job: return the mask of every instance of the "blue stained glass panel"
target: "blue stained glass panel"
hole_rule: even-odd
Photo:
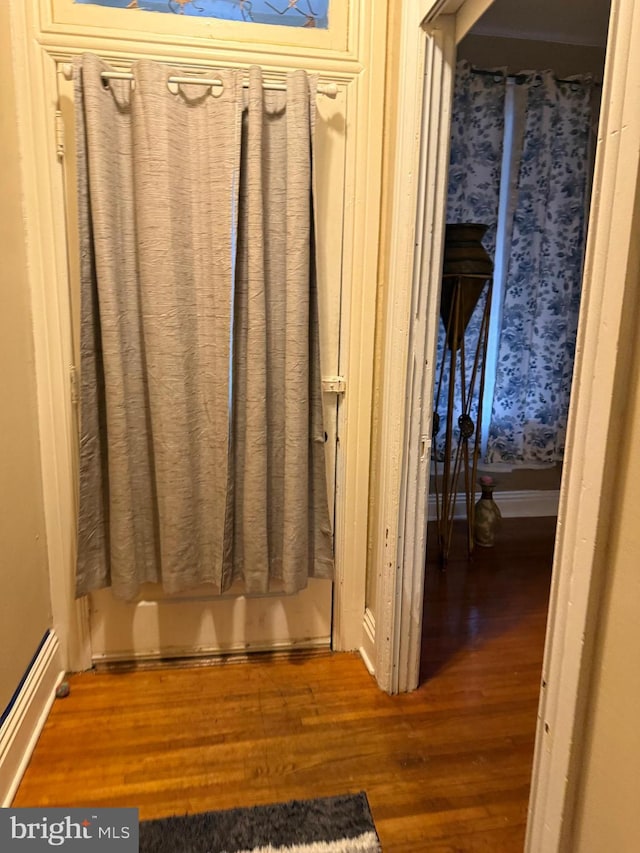
[[[74,0],[78,4],[100,5],[106,7],[157,12],[196,17],[209,18],[309,28],[328,29],[328,12],[329,0]]]

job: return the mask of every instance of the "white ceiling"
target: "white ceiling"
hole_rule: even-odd
[[[609,0],[496,0],[472,30],[476,34],[559,42],[567,44],[576,44],[606,47],[606,38],[610,4]]]

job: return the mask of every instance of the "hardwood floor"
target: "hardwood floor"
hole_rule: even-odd
[[[366,790],[384,851],[429,851],[433,853],[512,853],[523,848],[548,595],[554,524],[552,519],[506,520],[496,548],[478,552],[471,564],[452,555],[446,573],[432,563],[427,566],[421,688],[412,694],[390,697],[379,691],[356,654],[262,658],[202,668],[141,671],[118,675],[89,673],[71,677],[71,695],[56,701],[14,801],[15,806],[66,805],[139,806],[141,819],[183,813]]]

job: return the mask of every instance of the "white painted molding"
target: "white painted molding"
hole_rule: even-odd
[[[455,51],[455,17],[443,16],[426,34],[419,26],[418,8],[414,8],[415,17],[404,18],[398,112],[400,119],[396,144],[395,188],[394,194],[388,305],[385,332],[380,452],[380,504],[377,522],[380,533],[376,564],[378,581],[376,599],[376,677],[380,686],[390,693],[412,690],[418,685],[429,469],[433,375],[445,217],[445,203]]]
[[[560,490],[523,490],[517,491],[494,492],[494,498],[501,512],[503,518],[517,518],[557,516],[560,496]],[[466,503],[464,493],[457,493],[454,510],[454,518],[461,519],[466,518]],[[435,495],[429,494],[429,521],[437,520]]]
[[[375,618],[373,613],[368,607],[365,612],[363,623],[363,630],[362,643],[359,652],[370,674],[375,675]]]
[[[446,216],[446,198],[448,177],[451,119],[455,72],[457,15],[441,15],[428,29],[424,102],[422,120],[420,168],[421,172],[420,215],[416,240],[414,275],[412,284],[407,423],[408,430],[402,474],[401,497],[403,508],[401,525],[403,564],[399,595],[399,642],[396,685],[398,692],[410,691],[418,687],[422,641],[422,605],[424,594],[424,569],[426,553],[426,525],[431,445],[434,377]]]
[[[427,39],[419,24],[421,17],[420,2],[405,2],[402,9],[401,58],[398,85],[398,126],[396,131],[391,233],[388,268],[394,272],[388,276],[388,292],[383,345],[381,411],[380,419],[378,507],[374,522],[378,531],[378,545],[371,570],[376,574],[376,618],[379,628],[374,658],[377,681],[382,690],[394,693],[397,650],[396,637],[398,628],[397,593],[401,581],[400,502],[405,423],[409,338],[415,245],[417,228],[420,168],[420,130],[423,108],[423,80]]]
[[[64,224],[64,206],[55,202],[62,198],[61,171],[55,148],[55,112],[52,107],[57,98],[54,62],[39,48],[35,38],[31,3],[10,3],[14,71],[17,91],[17,125],[21,150],[21,176],[23,188],[25,234],[33,324],[43,491],[53,623],[57,633],[64,667],[70,670],[87,669],[91,664],[86,605],[74,599],[73,568],[75,561],[75,470],[73,458],[74,426],[70,388],[70,367],[73,363]]]
[[[420,18],[427,27],[436,22],[440,25],[444,17],[450,16],[456,18],[456,44],[460,41],[492,4],[495,0],[418,0],[420,8]]]
[[[375,669],[371,659],[368,655],[365,649],[362,646],[359,651],[364,664],[371,676],[375,676]]]
[[[8,715],[0,729],[0,807],[9,807],[28,764],[55,697],[55,689],[64,676],[58,639],[54,631],[50,631],[39,653],[33,663]]]
[[[131,664],[138,665],[179,660],[192,662],[205,661],[250,660],[253,655],[267,652],[276,654],[300,651],[309,651],[326,652],[329,647],[329,636],[315,639],[299,639],[261,643],[230,643],[223,646],[219,644],[209,647],[202,645],[170,646],[163,643],[162,648],[154,647],[134,647],[94,653],[93,664],[96,669],[113,664]]]
[[[431,25],[436,19],[451,15],[455,15],[466,0],[417,0],[419,10],[418,21],[427,26]],[[467,2],[475,3],[477,0],[467,0]]]
[[[347,392],[339,405],[338,433],[340,440],[336,488],[336,568],[334,603],[333,647],[337,652],[358,649],[361,641],[361,624],[365,607],[368,537],[369,476],[372,423],[374,354],[381,192],[381,175],[387,23],[386,10],[380,2],[360,4],[362,42],[359,48],[359,57],[367,71],[354,80],[349,122],[345,191],[345,241],[343,249],[344,276],[343,337],[341,341],[339,373],[347,378]]]
[[[494,0],[467,0],[460,10],[456,18],[456,44],[460,43],[487,10],[493,4]]]
[[[624,410],[629,362],[637,332],[634,323],[638,273],[632,257],[638,239],[640,200],[640,114],[638,110],[638,78],[640,74],[640,4],[631,0],[613,0],[602,99],[602,105],[574,372],[552,584],[525,850],[529,853],[554,853],[573,849],[571,835],[590,675],[593,666],[592,651],[598,627],[596,615],[602,575],[607,570],[606,551],[616,455],[624,441]]]

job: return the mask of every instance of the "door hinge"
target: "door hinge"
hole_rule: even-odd
[[[325,393],[332,393],[341,394],[346,392],[346,381],[344,377],[340,376],[331,376],[322,379],[322,391]]]
[[[57,158],[60,160],[64,159],[65,153],[65,143],[64,122],[62,112],[56,109],[55,118],[56,151]]]
[[[70,383],[71,401],[74,406],[78,405],[79,400],[78,389],[78,373],[75,365],[72,365],[69,372],[70,376]]]

